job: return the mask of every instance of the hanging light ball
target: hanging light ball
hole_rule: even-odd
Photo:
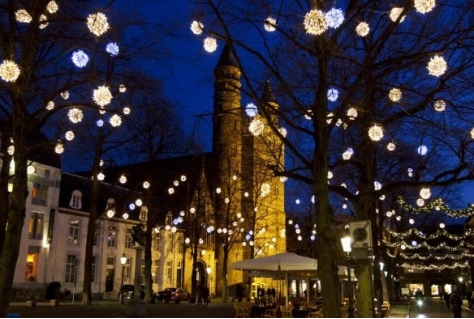
[[[325,15],[322,11],[315,9],[308,12],[305,16],[304,23],[304,27],[307,33],[310,34],[314,35],[318,35],[322,34],[326,29],[327,31],[328,26]]]
[[[103,34],[109,29],[109,25],[107,19],[107,17],[102,13],[98,13],[94,14],[90,14],[87,19],[86,24],[89,29],[90,32],[97,36],[101,36]]]
[[[431,11],[435,6],[435,0],[414,0],[414,6],[417,12],[418,12],[423,14]]]
[[[259,119],[253,119],[251,123],[249,124],[249,128],[248,128],[250,132],[253,136],[258,136],[263,133],[265,126],[263,122]]]
[[[427,198],[428,200],[431,196],[431,192],[429,188],[422,188],[420,191],[420,197],[421,197],[426,200]]]
[[[204,39],[204,43],[203,46],[206,52],[211,53],[213,53],[217,48],[217,43],[216,39],[211,37],[208,37]]]
[[[344,14],[342,10],[340,9],[332,8],[332,9],[328,11],[325,15],[326,20],[329,28],[337,28],[343,23],[344,19]]]
[[[446,106],[446,102],[443,100],[437,100],[434,104],[434,109],[439,112],[443,112],[445,110]]]
[[[76,107],[74,107],[68,111],[68,116],[69,120],[73,123],[77,123],[81,122],[83,118],[83,114],[82,110]]]
[[[255,117],[258,113],[258,109],[256,105],[252,103],[248,103],[245,109],[247,116],[251,117]]]
[[[65,136],[66,140],[70,141],[74,139],[74,137],[75,137],[73,132],[71,131],[67,131],[65,134]]]
[[[64,92],[60,92],[62,93],[60,94],[63,99],[65,100],[69,99],[69,95],[70,96],[68,91],[62,91]]]
[[[117,127],[121,125],[122,121],[121,117],[117,114],[115,114],[109,119],[109,123],[110,123],[112,127]]]
[[[432,57],[429,62],[427,66],[428,71],[429,69],[429,74],[438,77],[444,74],[447,68],[447,64],[443,57],[437,55],[433,57]]]
[[[42,29],[46,28],[49,24],[48,20],[46,15],[42,14],[39,19],[40,23],[39,28]]]
[[[275,18],[269,16],[269,17],[266,18],[264,22],[264,29],[268,32],[273,32],[277,29],[276,28],[277,23]]]
[[[71,58],[73,62],[77,67],[82,68],[86,66],[89,60],[89,56],[82,50],[74,51]]]
[[[58,154],[62,154],[64,151],[64,146],[62,142],[60,141],[56,144],[55,148],[55,152]]]
[[[143,182],[143,187],[144,189],[148,189],[150,187],[150,183],[148,181],[144,181],[146,182]]]
[[[370,29],[369,25],[365,22],[360,22],[356,28],[356,32],[359,36],[364,37],[368,35],[370,31]]]
[[[374,141],[380,141],[383,137],[383,131],[382,127],[376,124],[373,125],[373,126],[369,128],[368,134],[370,139]]]
[[[396,147],[396,146],[393,142],[389,142],[387,145],[387,149],[390,151],[394,151]]]
[[[193,21],[191,24],[190,28],[193,34],[197,35],[201,35],[204,29],[204,25],[201,22],[197,21]]]
[[[105,177],[105,175],[101,172],[97,175],[97,179],[100,181],[103,181]]]
[[[396,88],[392,88],[389,93],[389,99],[393,102],[398,102],[400,101],[402,97],[402,93],[400,89]]]
[[[125,175],[123,174],[122,174],[119,179],[119,181],[121,184],[125,184],[127,181],[127,179]]]
[[[53,110],[55,106],[55,105],[53,101],[49,101],[46,106],[46,110]]]
[[[47,4],[46,8],[49,13],[53,14],[57,12],[59,8],[56,2],[57,1],[51,1]]]
[[[143,204],[142,200],[139,198],[135,200],[135,204],[137,207],[141,207]]]
[[[106,52],[107,52],[113,57],[117,56],[119,53],[119,47],[117,43],[113,42],[108,42],[106,46]]]
[[[112,99],[112,95],[108,87],[106,86],[99,86],[98,88],[93,91],[93,98],[94,102],[100,106],[104,106],[108,105],[111,101]]]
[[[181,175],[180,179],[181,179],[182,182],[185,182],[186,180],[186,176],[185,175]]]
[[[23,23],[30,23],[32,20],[32,16],[24,9],[20,9],[15,12],[15,17],[18,22]]]
[[[4,60],[0,65],[0,78],[7,82],[15,82],[18,78],[20,74],[20,69],[18,65],[13,61],[9,60]]]

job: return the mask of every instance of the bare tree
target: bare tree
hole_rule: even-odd
[[[343,199],[353,209],[355,220],[370,220],[376,228],[377,202],[381,197],[396,196],[407,189],[418,190],[423,187],[446,187],[472,178],[472,139],[468,136],[472,126],[472,98],[464,93],[470,91],[471,82],[468,75],[474,66],[471,58],[473,17],[467,10],[472,1],[438,2],[433,6],[424,1],[401,1],[396,8],[381,1],[351,1],[338,8],[324,1],[297,1],[229,3],[209,0],[202,10],[202,19],[195,26],[207,36],[226,42],[238,58],[244,82],[242,89],[256,104],[261,115],[269,120],[276,108],[262,100],[257,92],[269,78],[280,106],[276,112],[279,118],[278,126],[274,125],[272,130],[281,138],[288,156],[284,170],[275,170],[276,174],[290,177],[309,184],[315,196],[315,215],[317,227],[317,241],[319,261],[325,316],[340,317],[339,296],[335,288],[338,280],[334,265],[341,245],[332,229],[334,206]],[[359,316],[373,316],[371,277],[371,259],[357,260],[356,272],[359,280],[357,311]],[[391,154],[414,152],[409,161],[391,161]],[[414,179],[406,175],[407,169],[423,168]],[[426,155],[415,155],[419,146],[429,147]],[[289,135],[278,134],[280,125],[285,127]],[[377,263],[380,254],[374,246]],[[374,242],[379,231],[374,229]]]

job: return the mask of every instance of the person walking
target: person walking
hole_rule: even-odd
[[[198,284],[197,289],[196,300],[197,306],[202,305],[202,289],[200,284]]]
[[[444,298],[448,311],[450,310],[450,296],[445,290],[444,294],[443,298]]]
[[[468,292],[467,290],[466,297],[468,302],[468,306],[471,310],[472,308],[472,292],[470,289]]]
[[[461,307],[463,302],[462,297],[456,292],[458,291],[453,291],[450,298],[451,308],[452,313],[453,311],[454,317],[455,318],[461,318],[462,307]]]
[[[203,305],[207,306],[209,303],[209,294],[210,296],[209,292],[209,288],[206,286],[205,285],[202,289],[202,299]]]

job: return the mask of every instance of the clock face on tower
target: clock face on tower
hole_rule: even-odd
[[[367,239],[367,234],[368,236],[367,230],[363,227],[359,227],[355,229],[354,230],[352,235],[354,240],[355,241],[357,242],[364,241]]]

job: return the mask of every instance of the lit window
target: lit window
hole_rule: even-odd
[[[29,246],[26,261],[25,280],[28,281],[36,281],[37,276],[38,260],[39,253],[40,247],[38,246]]]
[[[132,235],[132,230],[131,228],[127,228],[126,230],[125,237],[125,248],[128,249],[133,249],[134,245],[133,246]]]
[[[78,261],[77,255],[67,255],[66,268],[65,283],[76,283],[78,265],[79,259]]]
[[[69,226],[69,242],[70,244],[79,245],[79,237],[80,225],[80,221],[78,220],[71,220]]]
[[[33,183],[33,186],[31,191],[32,199],[32,204],[37,205],[45,206],[47,205],[48,187],[49,186],[38,184],[40,183]]]
[[[43,217],[43,213],[38,213],[34,212],[36,213],[32,213],[30,219],[28,229],[29,234],[28,237],[30,239],[43,239],[43,223],[44,219]]]
[[[110,226],[107,233],[107,246],[110,248],[114,248],[116,247],[117,239],[116,237],[117,233],[117,227],[115,226]]]

